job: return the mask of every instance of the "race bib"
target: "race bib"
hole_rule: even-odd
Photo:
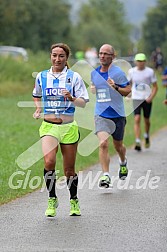
[[[110,93],[109,88],[104,88],[102,89],[97,89],[96,95],[97,99],[97,102],[107,102],[111,101]]]
[[[58,113],[62,112],[66,109],[67,105],[67,101],[66,100],[62,94],[62,92],[63,88],[47,88],[45,89],[44,104],[44,108],[45,112],[49,112]]]
[[[135,84],[135,86],[136,90],[140,91],[144,91],[145,89],[145,84],[141,83],[137,84]]]

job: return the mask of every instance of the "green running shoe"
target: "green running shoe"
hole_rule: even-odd
[[[49,217],[53,217],[56,216],[56,209],[58,206],[58,199],[56,198],[49,198],[48,201],[48,207],[45,212],[45,216]]]
[[[148,137],[146,138],[145,139],[145,148],[149,148],[150,146],[150,141]]]
[[[81,215],[79,203],[78,199],[71,199],[70,202],[70,216],[80,216]]]
[[[99,180],[99,187],[103,187],[106,188],[110,187],[111,183],[111,180],[109,176],[107,175],[103,175]]]
[[[125,180],[128,175],[128,173],[127,164],[123,165],[120,164],[119,177],[121,180]]]
[[[141,150],[141,144],[140,143],[136,143],[135,146],[134,150],[135,148],[135,150],[140,152]]]

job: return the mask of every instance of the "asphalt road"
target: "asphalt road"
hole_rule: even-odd
[[[14,252],[12,251],[22,252],[26,251],[31,252],[42,252],[46,251],[67,252],[94,252],[98,251],[125,252],[166,252],[167,250],[167,127],[153,136],[150,149],[144,150],[140,153],[135,152],[132,148],[127,151],[129,174],[128,180],[120,183],[117,177],[119,165],[118,164],[118,157],[114,156],[111,160],[110,172],[112,170],[114,189],[98,189],[97,183],[101,170],[99,164],[79,174],[79,196],[82,216],[78,217],[69,217],[69,196],[68,191],[61,182],[58,190],[59,206],[56,217],[52,219],[47,219],[44,214],[47,204],[47,191],[37,191],[0,207],[0,252]]]

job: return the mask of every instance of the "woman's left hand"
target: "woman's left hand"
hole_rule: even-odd
[[[73,97],[69,91],[65,89],[62,90],[62,95],[70,101],[72,101]]]

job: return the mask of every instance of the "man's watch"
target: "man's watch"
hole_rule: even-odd
[[[119,86],[116,85],[115,88],[116,91],[119,91]]]

